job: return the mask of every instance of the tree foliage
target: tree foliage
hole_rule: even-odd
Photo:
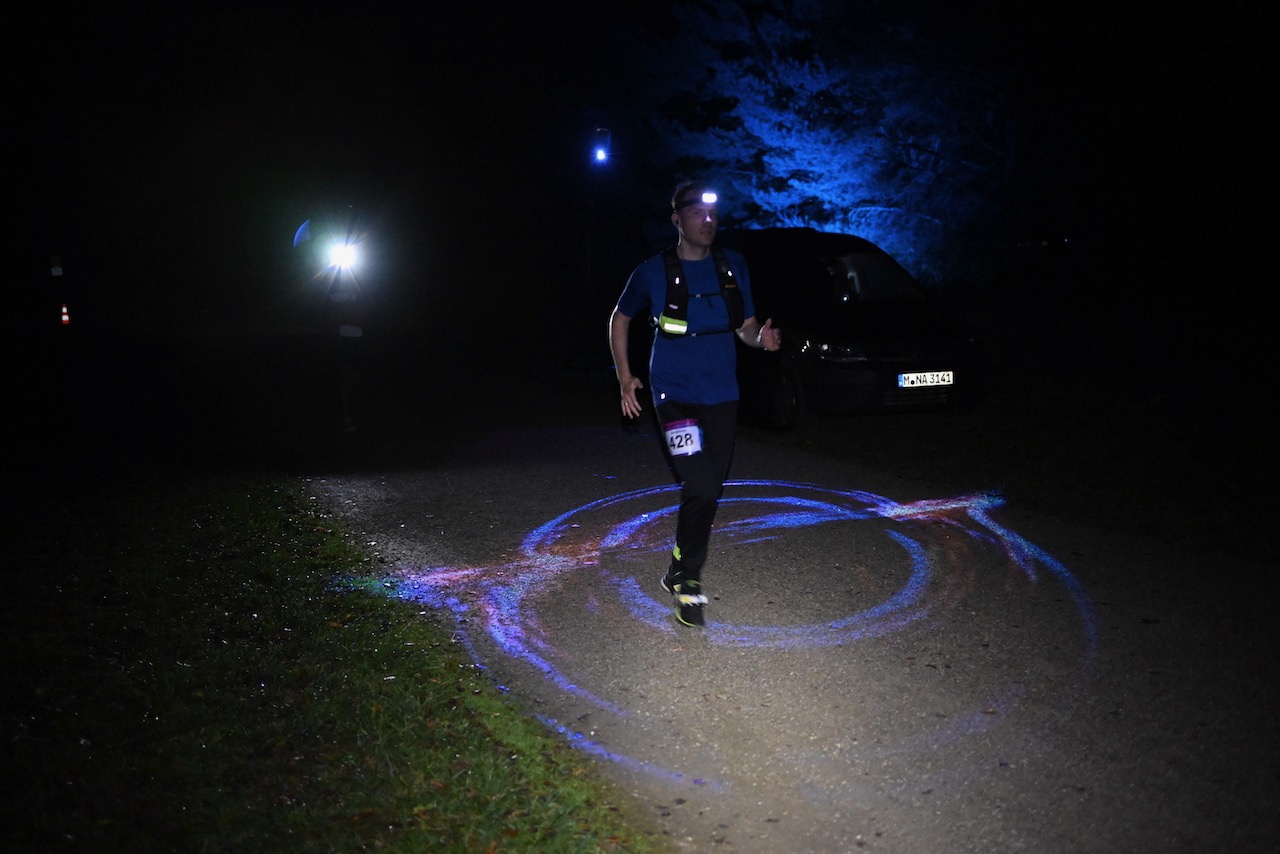
[[[953,247],[985,217],[991,216],[1010,167],[1011,151],[997,83],[947,61],[917,28],[895,23],[875,1],[849,4],[817,0],[680,0],[672,6],[678,27],[654,40],[649,49],[647,94],[654,99],[653,139],[648,148],[655,172],[708,176],[722,186],[735,222],[756,227],[799,226],[858,234],[880,244],[927,282],[954,272],[961,259]]]

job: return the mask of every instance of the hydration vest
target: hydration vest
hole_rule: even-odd
[[[711,247],[711,254],[715,264],[719,286],[719,296],[724,300],[728,313],[729,326],[723,329],[715,329],[694,333],[688,332],[688,305],[690,296],[676,246],[671,246],[662,253],[667,281],[665,305],[656,322],[658,333],[667,338],[691,337],[732,332],[741,327],[744,321],[744,304],[742,296],[724,250],[718,246]],[[694,298],[712,296],[712,294],[693,294]]]

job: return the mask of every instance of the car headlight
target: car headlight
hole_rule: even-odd
[[[801,347],[802,352],[815,354],[820,360],[836,363],[848,363],[865,362],[867,358],[864,348],[855,344],[842,344],[818,343],[807,341]]]

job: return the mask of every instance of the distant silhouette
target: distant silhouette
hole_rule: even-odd
[[[336,334],[336,368],[342,428],[345,432],[355,432],[355,408],[364,344],[365,312],[358,284],[349,270],[335,269],[326,297],[330,327]]]

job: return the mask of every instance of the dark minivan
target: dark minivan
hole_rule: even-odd
[[[820,232],[802,227],[723,231],[717,241],[742,252],[747,259],[757,318],[771,318],[783,331],[783,352],[774,354],[743,348],[738,361],[742,419],[781,429],[793,428],[807,411],[838,413],[957,407],[978,400],[980,362],[974,336],[952,319],[917,281],[888,254],[867,240],[851,235]]]

